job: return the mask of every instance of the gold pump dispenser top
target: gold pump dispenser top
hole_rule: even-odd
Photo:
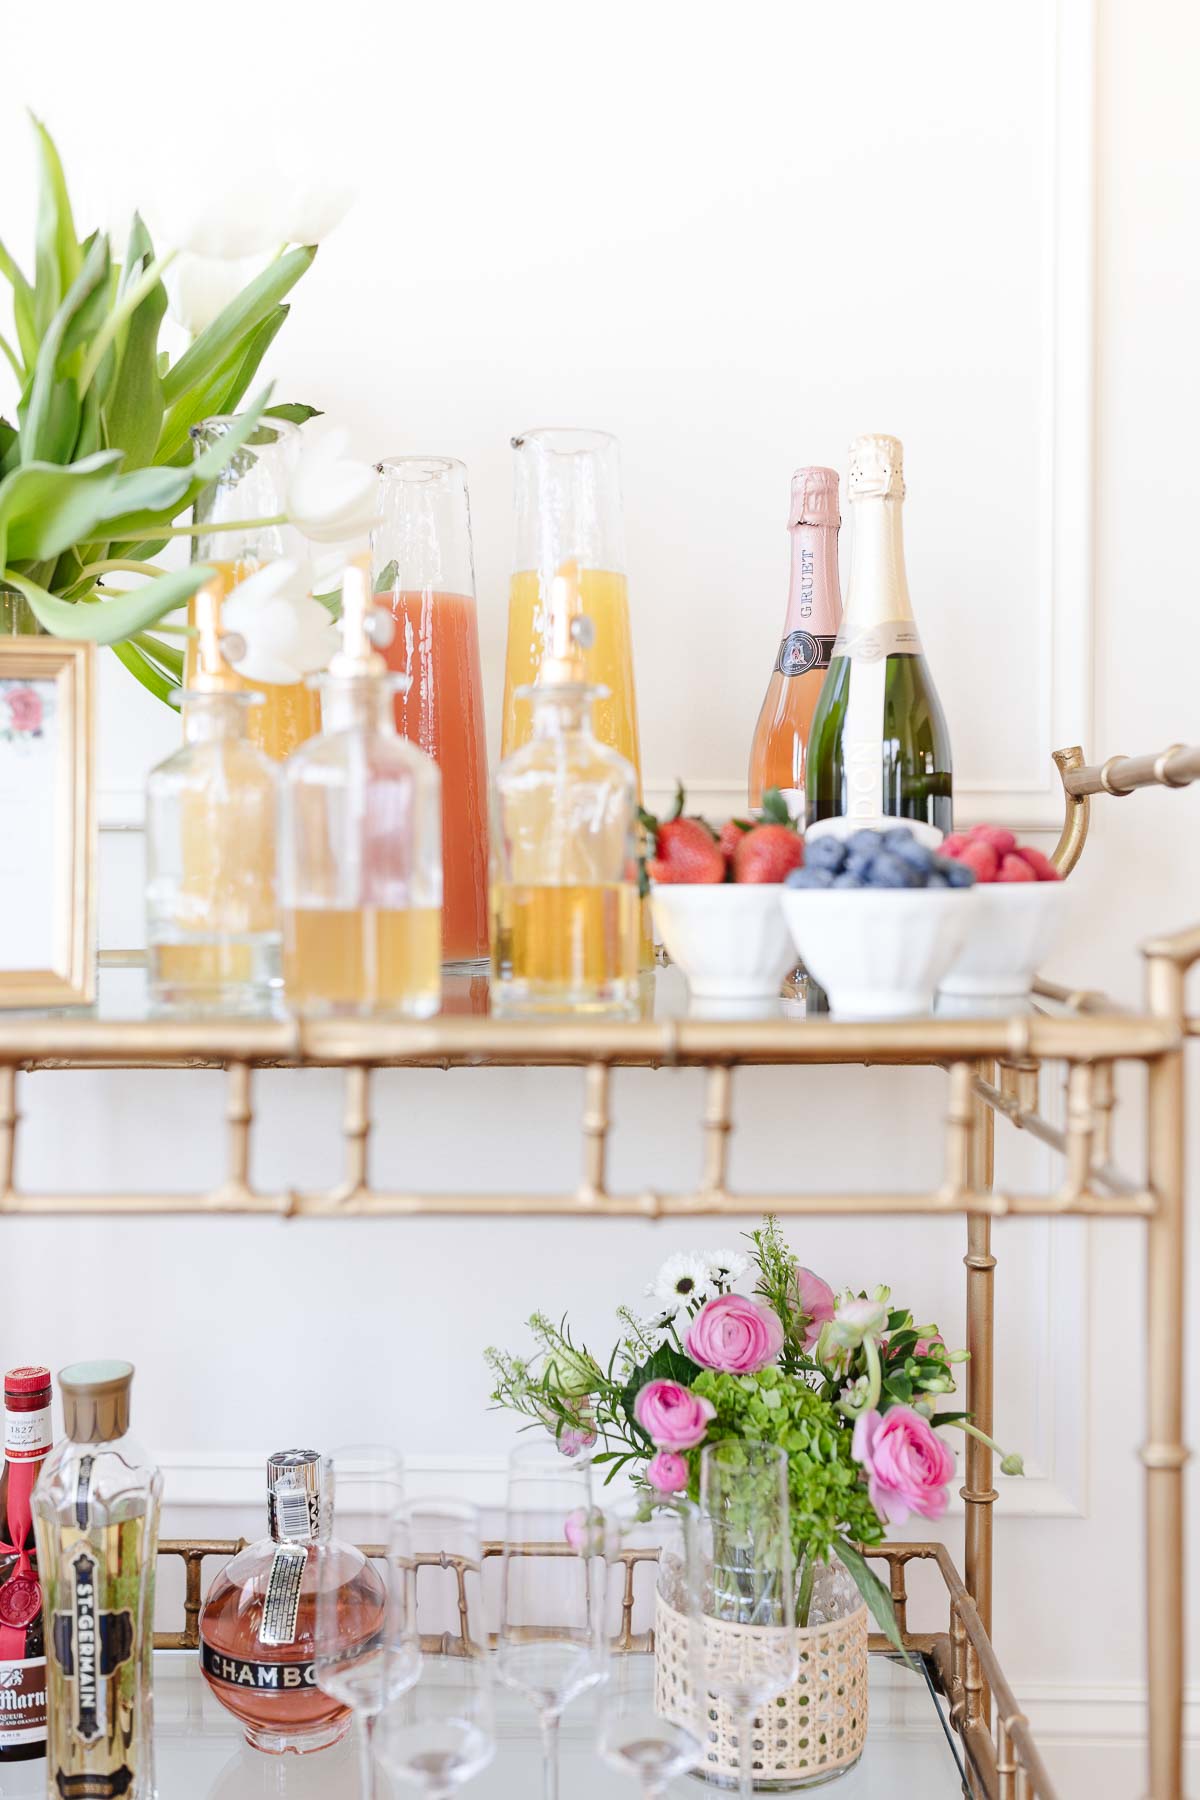
[[[328,673],[337,678],[379,678],[387,673],[386,661],[372,646],[382,637],[381,628],[391,622],[375,605],[367,558],[356,558],[344,571],[342,585],[341,649],[331,659]]]
[[[190,692],[206,694],[237,693],[243,684],[229,664],[232,657],[244,655],[244,641],[236,634],[221,632],[221,616],[223,597],[222,585],[219,578],[214,578],[202,586],[195,596],[194,617],[198,637],[196,669],[188,685]]]
[[[579,610],[578,584],[568,574],[559,574],[553,580],[546,654],[542,658],[534,683],[535,688],[540,688],[587,684],[586,654],[594,641],[595,629],[591,618]]]

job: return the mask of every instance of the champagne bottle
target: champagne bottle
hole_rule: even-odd
[[[757,808],[766,789],[779,788],[793,816],[802,822],[805,810],[805,765],[813,719],[842,616],[836,540],[839,526],[838,477],[833,469],[810,467],[797,470],[792,478],[789,530],[792,540],[791,575],[783,636],[757,723],[751,749],[748,786],[750,807]]]
[[[810,830],[846,835],[855,828],[880,826],[893,817],[911,823],[919,837],[933,846],[952,829],[951,747],[942,709],[922,651],[910,601],[904,562],[901,508],[905,492],[900,441],[889,436],[868,435],[851,444],[848,492],[856,516],[850,580],[842,625],[812,725],[807,770],[807,807]]]

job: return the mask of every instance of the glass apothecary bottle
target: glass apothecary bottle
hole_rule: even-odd
[[[466,466],[452,458],[408,455],[380,463],[379,521],[371,536],[376,602],[390,609],[395,626],[389,645],[381,646],[390,669],[408,679],[394,701],[397,731],[436,761],[442,774],[443,954],[446,964],[462,970],[485,965],[488,949],[488,763]]]
[[[152,1681],[154,1590],[161,1475],[128,1432],[133,1366],[121,1361],[70,1365],[58,1375],[67,1435],[45,1461],[32,1501],[44,1603],[48,1711],[47,1788],[52,1795],[124,1796],[126,1800],[154,1800]]]
[[[216,478],[195,500],[194,523],[211,528],[193,537],[192,559],[217,569],[223,597],[258,568],[283,556],[306,567],[308,554],[298,533],[284,521],[288,477],[299,451],[299,429],[288,421],[262,419]],[[249,739],[278,762],[320,729],[320,699],[304,681],[288,684],[256,684],[236,675],[238,687],[260,693],[263,702],[249,717]],[[191,428],[193,454],[198,458],[239,422],[233,417],[213,417]],[[185,690],[194,688],[195,638],[189,640],[185,665]],[[194,599],[189,610],[189,624],[195,626]]]
[[[147,937],[151,1001],[160,1010],[253,1013],[267,1009],[279,979],[280,933],[276,881],[276,843],[279,773],[277,764],[249,740],[248,723],[262,701],[229,667],[221,651],[234,645],[221,632],[222,583],[216,579],[197,592],[191,609],[197,633],[191,687],[183,692],[185,745],[151,772],[146,785]]]
[[[307,1752],[323,1748],[343,1737],[354,1719],[351,1709],[316,1685],[315,1636],[318,1591],[339,1585],[338,1616],[344,1624],[347,1653],[370,1642],[382,1631],[387,1602],[383,1578],[359,1550],[333,1537],[331,1504],[323,1498],[321,1456],[311,1449],[276,1452],[267,1463],[268,1535],[234,1556],[213,1581],[199,1620],[201,1668],[216,1698],[242,1722],[248,1743],[268,1753]]]
[[[551,603],[548,650],[534,683],[521,694],[531,707],[531,739],[503,760],[496,776],[492,838],[493,881],[492,1008],[502,1014],[577,1011],[630,1017],[637,1009],[641,906],[636,880],[635,828],[638,780],[630,761],[599,740],[592,728],[592,709],[605,690],[587,681],[586,652],[594,632],[567,577],[557,578]]]
[[[515,550],[510,595],[501,751],[506,756],[530,739],[534,717],[526,695],[551,647],[554,583],[561,577],[569,582],[577,610],[589,615],[594,633],[588,671],[600,690],[595,704],[594,731],[600,742],[617,750],[633,768],[640,795],[641,769],[625,560],[618,441],[608,433],[574,429],[538,429],[514,437]]]
[[[283,769],[280,864],[285,999],[300,1015],[427,1017],[438,1010],[441,986],[441,779],[435,762],[397,734],[392,698],[402,677],[391,676],[371,640],[388,621],[374,606],[365,562],[356,562],[344,573],[341,629],[344,645],[316,682],[322,693],[323,731],[293,754]]]

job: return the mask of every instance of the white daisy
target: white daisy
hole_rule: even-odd
[[[703,1259],[707,1266],[710,1280],[726,1288],[730,1287],[745,1273],[749,1266],[749,1257],[738,1249],[724,1248],[706,1252]]]
[[[668,1258],[661,1267],[654,1281],[647,1286],[646,1293],[661,1303],[662,1316],[672,1318],[683,1308],[708,1296],[712,1283],[708,1259],[695,1253],[680,1252]]]

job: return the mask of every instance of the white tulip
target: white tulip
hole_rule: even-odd
[[[289,519],[306,539],[331,545],[360,538],[378,522],[378,473],[372,465],[344,456],[349,437],[345,431],[335,429],[304,443],[287,483],[287,508]]]
[[[159,192],[148,194],[144,215],[158,253],[173,249],[206,258],[231,261],[274,253],[285,240],[284,225],[289,202],[290,182],[272,161],[231,158],[222,166],[208,162],[162,178]]]
[[[199,335],[223,309],[264,266],[261,256],[228,261],[183,252],[168,267],[163,276],[171,315],[192,337]]]
[[[314,178],[297,182],[288,200],[282,240],[297,245],[315,245],[321,243],[342,220],[354,202],[355,194],[351,186]]]
[[[261,567],[234,588],[222,607],[222,630],[242,638],[246,652],[232,664],[247,680],[270,685],[290,685],[327,666],[338,645],[338,635],[328,610],[309,596],[307,577],[300,565],[282,557]]]

